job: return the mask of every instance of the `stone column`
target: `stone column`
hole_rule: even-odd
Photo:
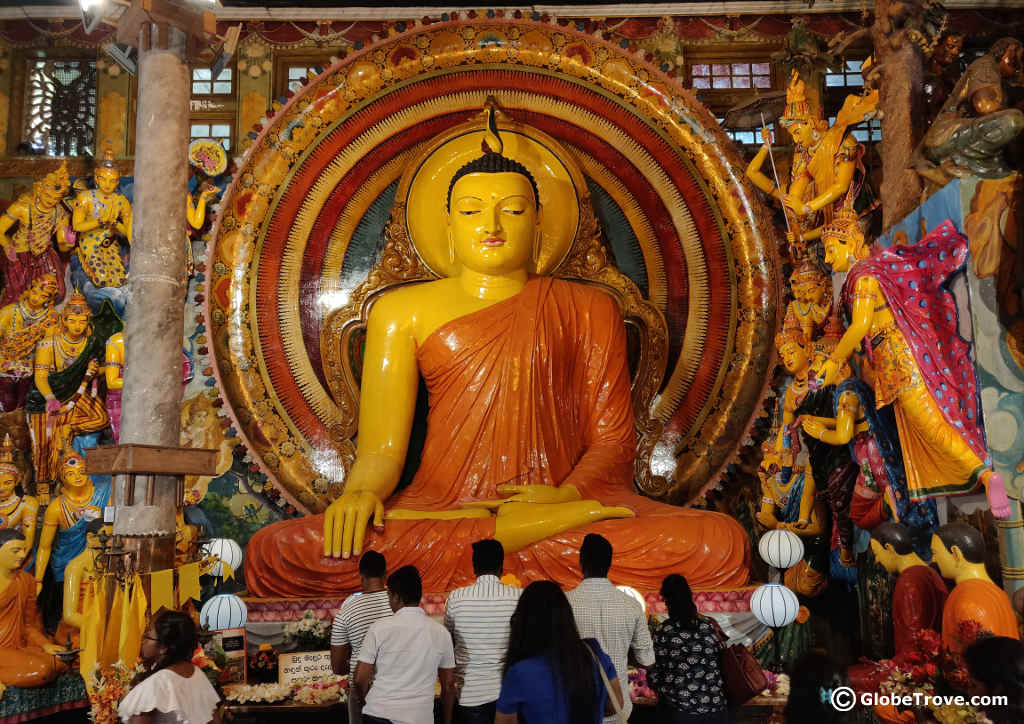
[[[125,321],[125,375],[120,442],[175,447],[179,444],[185,287],[185,200],[190,89],[186,32],[172,26],[147,23],[140,28],[133,234],[129,275],[130,292]],[[151,564],[166,564],[168,535],[172,557],[176,507],[174,478],[156,479],[156,493],[151,505],[147,505],[143,481],[139,480],[134,507],[119,508],[114,533],[129,536],[158,536],[163,541]],[[117,505],[124,506],[123,491],[118,491]]]

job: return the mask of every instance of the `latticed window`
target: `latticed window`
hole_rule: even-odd
[[[231,142],[231,125],[227,122],[214,122],[192,122],[190,125],[190,141],[201,139],[208,139],[220,142],[225,150],[230,150]]]
[[[318,74],[316,68],[312,65],[292,65],[287,68],[288,90],[294,92],[298,91],[302,86],[304,81],[310,74],[314,75]]]
[[[74,156],[93,155],[95,150],[96,80],[96,64],[94,60],[62,60],[30,59],[27,70],[27,94],[24,134],[24,139],[35,151],[54,156]]]
[[[696,89],[766,89],[771,88],[771,65],[767,62],[739,62],[735,63],[696,63],[691,66],[691,73],[692,87]]]
[[[755,146],[759,145],[763,142],[761,128],[745,129],[735,129],[724,125],[725,118],[716,118],[727,135],[738,143],[748,146]],[[768,123],[766,127],[770,130],[774,130],[774,123]]]
[[[837,72],[830,72],[826,74],[826,87],[862,87],[864,83],[862,72],[862,66],[865,60],[861,59],[859,60],[846,60]]]
[[[231,68],[224,68],[215,80],[213,77],[211,68],[193,68],[192,73],[192,95],[230,95],[232,91],[232,82],[233,74]]]

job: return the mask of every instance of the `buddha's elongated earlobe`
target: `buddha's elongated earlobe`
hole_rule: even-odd
[[[447,235],[448,247],[448,260],[450,265],[455,265],[455,249],[454,240],[450,228]]]

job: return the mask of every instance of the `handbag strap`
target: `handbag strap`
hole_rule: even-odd
[[[584,641],[584,645],[590,654],[596,665],[603,683],[606,693],[612,704],[613,709],[617,718],[621,724],[628,724],[628,718],[619,703],[617,698],[612,691],[610,682],[599,659],[589,644]]]

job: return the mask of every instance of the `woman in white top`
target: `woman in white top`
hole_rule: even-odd
[[[176,611],[162,611],[150,624],[143,637],[139,656],[147,672],[121,702],[118,711],[121,721],[127,724],[207,724],[213,720],[220,700],[218,695],[204,674],[190,662],[197,645],[196,625],[187,614]]]

